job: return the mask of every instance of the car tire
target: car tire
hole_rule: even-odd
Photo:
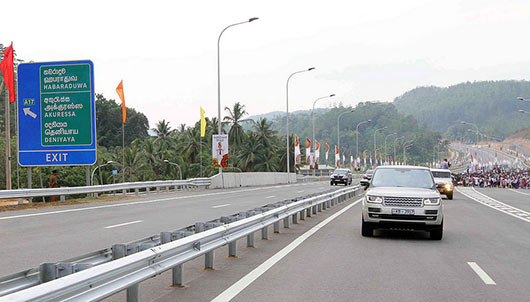
[[[453,192],[449,193],[446,194],[446,195],[449,200],[453,200]]]
[[[373,237],[373,227],[372,227],[371,223],[365,222],[363,218],[362,220],[361,231],[362,236],[365,237]]]
[[[442,224],[434,229],[430,231],[430,239],[433,240],[441,240],[443,236],[443,221]]]
[[[330,185],[333,186],[334,184],[333,180],[332,182],[331,180]]]

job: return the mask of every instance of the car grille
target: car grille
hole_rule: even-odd
[[[401,197],[383,197],[383,202],[385,206],[394,206],[415,207],[420,207],[424,204],[422,198]]]

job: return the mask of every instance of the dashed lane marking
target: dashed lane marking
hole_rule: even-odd
[[[482,280],[486,285],[496,285],[495,281],[476,263],[474,262],[467,262],[467,263],[473,270]]]
[[[134,221],[118,224],[104,227],[105,229],[109,229],[113,228],[118,227],[129,225],[144,222],[141,220],[136,220],[138,221]]]
[[[212,208],[219,208],[228,206],[231,204],[222,204],[220,205],[212,206]]]

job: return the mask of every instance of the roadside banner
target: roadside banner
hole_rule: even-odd
[[[325,154],[326,166],[328,165],[328,156],[330,148],[327,142],[326,145],[326,150]]]
[[[315,169],[318,169],[319,162],[320,146],[319,142],[315,139],[315,150],[314,161],[314,165],[313,165]]]
[[[298,136],[295,136],[295,162],[297,165],[301,165],[301,154],[299,138]]]
[[[228,167],[228,135],[225,134],[221,135],[212,135],[212,149],[213,167]]]
[[[340,151],[337,145],[335,145],[335,166],[338,168],[340,165]]]
[[[311,142],[306,136],[306,163],[307,165],[311,165]]]

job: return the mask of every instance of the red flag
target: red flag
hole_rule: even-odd
[[[329,152],[330,148],[328,144],[326,142],[326,153]]]
[[[3,75],[4,82],[8,90],[9,96],[9,102],[15,102],[15,95],[14,76],[13,53],[13,43],[3,52],[4,56],[3,60],[0,64],[0,70]]]

